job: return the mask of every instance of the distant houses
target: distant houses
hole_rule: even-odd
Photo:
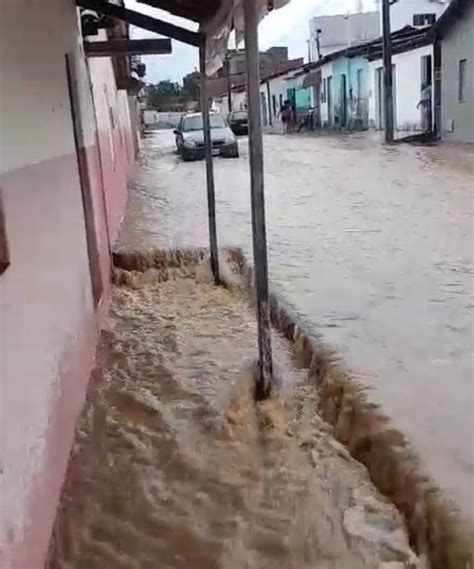
[[[443,14],[440,8],[430,22],[435,21],[433,26],[406,26],[391,33],[392,47],[394,119],[397,130],[400,134],[428,130],[444,139],[474,143],[474,3],[470,0],[453,0]],[[363,130],[369,128],[384,129],[382,38],[378,37],[322,56],[319,60],[284,71],[262,77],[260,88],[262,118],[263,126],[281,128],[279,113],[282,104],[286,99],[291,102],[299,122],[311,111],[313,129]],[[420,103],[422,89],[428,85],[431,89],[431,106],[423,121]],[[245,83],[235,89],[233,108],[241,109],[246,107]],[[415,13],[412,20],[421,24],[420,14]],[[227,101],[224,95],[216,100]],[[439,2],[444,9],[447,4]]]
[[[446,140],[474,143],[474,2],[470,0],[452,0],[451,4],[433,27],[432,34],[434,41],[435,58],[440,73],[435,75],[435,84],[439,86],[435,91],[437,100],[439,129],[441,137]]]

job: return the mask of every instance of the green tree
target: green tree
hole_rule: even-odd
[[[149,106],[158,110],[163,106],[178,103],[183,97],[183,89],[178,83],[167,80],[163,80],[156,84],[151,84],[147,85],[145,91]]]

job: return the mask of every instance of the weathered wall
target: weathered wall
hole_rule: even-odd
[[[288,97],[287,90],[289,86],[287,79],[294,74],[294,70],[292,71],[272,78],[268,80],[270,84],[270,102],[272,100],[272,96],[275,95],[276,101],[276,113],[274,113],[272,108],[272,120],[274,128],[282,128],[282,122],[278,114],[280,110],[280,101],[285,101]],[[266,82],[260,85],[260,92],[265,98],[266,101],[268,97]],[[271,102],[271,107],[273,106]]]
[[[448,0],[441,0],[437,1],[429,0],[399,0],[398,2],[391,4],[390,9],[391,30],[396,31],[406,26],[413,26],[413,14],[427,14],[434,13],[437,19],[446,8],[449,2]],[[382,29],[381,16],[381,1],[379,10],[380,16],[380,29]]]
[[[126,194],[123,171],[132,167],[118,164],[122,158],[119,132],[114,132],[116,172],[111,172],[110,159],[99,160],[89,79],[83,55],[75,5],[72,0],[51,0],[47,2],[17,1],[0,3],[0,179],[11,264],[0,278],[0,343],[2,500],[0,522],[0,566],[4,569],[39,569],[43,565],[73,435],[74,424],[83,402],[94,351],[98,321],[107,304],[109,259],[103,187],[110,196],[112,234],[116,233]],[[72,54],[77,80],[78,110],[82,121],[78,130],[79,154],[89,187],[90,206],[87,217],[94,239],[103,291],[98,307],[94,310],[83,204],[65,63],[65,54]],[[107,86],[118,125],[127,131],[127,116],[122,95],[117,95],[113,78],[110,74],[94,78]],[[100,99],[95,105],[103,121],[106,113]],[[102,145],[111,144],[104,128],[100,134]]]
[[[355,129],[368,128],[368,62],[366,58],[360,56],[351,58],[338,58],[333,62],[334,108],[334,121],[336,127]],[[358,93],[358,74],[360,74],[360,93]],[[343,77],[345,77],[345,91],[343,85]]]
[[[112,64],[109,58],[93,58],[88,61],[97,121],[98,140],[102,162],[102,168],[110,238],[112,243],[116,240],[124,211],[127,193],[127,182],[132,174],[135,161],[135,155],[127,92],[123,90],[117,90]],[[104,39],[106,32],[102,32],[96,39]]]
[[[421,129],[421,111],[416,108],[421,96],[422,72],[422,58],[429,55],[433,56],[433,45],[429,45],[394,55],[392,61],[394,68],[394,80],[395,122],[397,130],[406,131],[416,131]],[[383,68],[383,63],[381,59],[369,63],[369,119],[370,125],[379,128],[379,123],[377,118],[378,96],[376,83],[377,69]]]
[[[330,110],[331,112],[331,117],[333,116],[332,111],[334,110],[329,108],[328,91],[328,82],[329,78],[333,76],[333,69],[332,62],[322,65],[320,69],[321,71],[322,86],[320,106],[321,121],[322,127],[327,127],[330,123]]]
[[[456,24],[447,30],[445,37],[442,42],[442,92],[441,96],[442,114],[441,135],[443,139],[461,142],[474,142],[474,5],[467,6],[462,18],[456,20]],[[462,102],[458,101],[459,89],[459,63],[461,59],[466,59],[466,73],[465,96]]]

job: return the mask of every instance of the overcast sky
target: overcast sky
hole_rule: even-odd
[[[270,14],[260,23],[260,49],[264,50],[276,45],[289,46],[289,54],[291,58],[307,56],[308,23],[311,16],[352,12],[356,11],[357,0],[292,0],[287,6]],[[198,62],[196,48],[172,40],[172,55],[150,56],[142,58],[147,67],[147,82],[155,83],[163,79],[169,79],[181,82],[183,76],[197,68]],[[150,7],[134,0],[126,0],[127,7],[177,24],[186,27],[194,29],[193,24],[179,18],[173,17],[167,13]],[[157,37],[154,33],[134,28],[132,34],[134,38]],[[374,0],[362,0],[364,10],[374,9]]]

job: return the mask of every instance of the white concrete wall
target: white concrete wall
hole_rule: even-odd
[[[272,116],[273,126],[277,128],[282,128],[282,122],[279,116],[278,116],[280,108],[280,95],[283,102],[287,99],[287,87],[288,83],[286,79],[294,75],[294,70],[281,75],[280,75],[269,80],[270,86],[270,105],[272,109]],[[267,87],[266,82],[260,85],[260,93],[264,94],[266,101],[268,97]],[[273,113],[272,102],[272,95],[275,95],[276,101],[276,113]]]
[[[443,13],[449,3],[449,0],[399,0],[391,5],[390,11],[391,31],[396,31],[406,26],[413,26],[413,14],[425,14],[434,13],[437,18]],[[379,1],[379,5],[380,21],[381,23],[381,2]]]
[[[376,114],[377,113],[376,104],[376,70],[381,67],[381,60],[377,60],[373,61],[369,61],[368,68],[368,101],[369,123],[369,128],[379,128],[378,121]]]
[[[464,13],[462,18],[458,19],[447,31],[441,45],[442,52],[441,123],[441,135],[443,139],[461,142],[474,142],[474,4],[470,5]],[[462,58],[466,60],[466,77],[464,101],[460,102],[458,98],[459,92],[459,62]]]
[[[377,11],[370,12],[324,16],[315,17],[311,19],[309,24],[310,38],[310,48],[312,61],[316,61],[318,57],[317,42],[316,40],[317,36],[316,30],[320,28],[322,32],[319,38],[321,55],[324,56],[331,53],[352,45],[374,39],[379,36],[381,32],[380,21]]]
[[[421,112],[417,107],[421,95],[422,73],[422,56],[431,55],[433,64],[433,46],[429,45],[392,56],[392,61],[395,68],[394,80],[395,92],[395,118],[397,131],[417,131],[421,129]],[[376,69],[383,67],[383,63],[381,59],[369,63],[369,123],[372,127],[377,125],[376,74]]]
[[[143,111],[143,117],[145,125],[151,125],[158,124],[159,120],[159,112],[155,110],[151,110],[147,109]]]
[[[321,111],[320,109],[321,117],[321,123],[323,127],[327,126],[329,118],[329,112],[327,96],[327,83],[328,77],[331,77],[333,75],[332,62],[325,64],[321,67],[321,74],[323,83],[325,90],[325,96],[324,101],[321,102]],[[334,99],[334,92],[333,94],[333,101]]]
[[[247,106],[247,96],[246,91],[232,91],[232,110],[236,111],[239,110],[246,110]],[[224,116],[226,116],[229,114],[228,103],[228,99],[227,95],[222,95],[222,96],[214,98],[212,104],[212,109],[216,112],[218,112]]]

